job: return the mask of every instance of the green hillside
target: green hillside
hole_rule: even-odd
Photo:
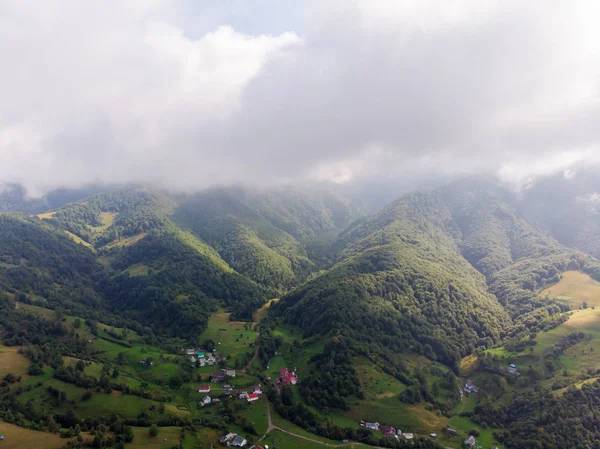
[[[174,215],[174,221],[182,227],[191,229],[195,234],[215,248],[219,253],[236,271],[263,285],[283,292],[305,280],[313,272],[331,262],[328,258],[330,254],[329,240],[349,224],[357,214],[349,205],[337,197],[326,192],[314,191],[306,193],[293,189],[279,189],[263,191],[246,188],[212,189],[195,195],[181,203]]]

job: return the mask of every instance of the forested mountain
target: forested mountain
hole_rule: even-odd
[[[191,229],[196,235],[213,246],[234,269],[263,285],[284,291],[306,279],[309,274],[330,263],[331,252],[328,241],[358,216],[358,212],[338,197],[325,191],[302,191],[290,188],[261,191],[253,189],[237,187],[210,190],[194,195],[181,203],[174,215],[174,220],[183,227]]]
[[[1,287],[19,293],[28,293],[48,301],[48,306],[66,308],[92,306],[99,310],[110,310],[128,319],[154,328],[158,335],[191,338],[204,328],[209,315],[220,303],[233,311],[233,318],[247,319],[267,300],[299,283],[323,264],[330,262],[330,240],[349,221],[353,212],[345,202],[326,192],[303,193],[293,190],[256,191],[238,188],[213,190],[192,196],[178,195],[137,187],[125,187],[94,195],[33,217],[3,215],[3,257],[7,259],[0,272],[8,281],[0,283]],[[18,246],[27,240],[41,256],[29,264],[28,279],[41,275],[46,256],[60,259],[60,254],[74,251],[87,262],[72,261],[68,258],[48,265],[48,269],[66,271],[72,265],[81,268],[91,264],[93,271],[77,277],[75,285],[90,292],[80,293],[81,299],[54,301],[53,285],[59,277],[51,271],[43,276],[49,284],[16,285],[14,281],[25,269],[12,262],[31,259]],[[69,290],[61,287],[63,296]]]
[[[337,332],[376,351],[397,350],[413,350],[453,366],[462,357],[477,348],[491,347],[507,334],[517,340],[551,324],[564,305],[547,299],[539,300],[537,292],[547,284],[557,282],[560,273],[568,269],[582,269],[595,276],[599,275],[598,264],[593,258],[565,247],[533,227],[508,203],[509,194],[491,183],[478,180],[467,180],[448,185],[439,190],[423,191],[405,195],[374,216],[356,223],[341,235],[339,245],[344,248],[333,268],[286,295],[276,309],[287,321],[301,326],[307,334]]]

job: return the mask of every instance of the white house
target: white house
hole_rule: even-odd
[[[376,423],[366,422],[365,425],[365,427],[370,429],[373,430],[379,430],[379,423],[375,422]]]
[[[211,398],[209,396],[205,396],[201,401],[202,406],[207,405],[211,403]]]

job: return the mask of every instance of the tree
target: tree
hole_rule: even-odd
[[[178,389],[181,387],[182,383],[181,379],[177,376],[174,376],[170,378],[169,382],[169,386],[173,389]]]
[[[81,372],[83,372],[85,368],[85,362],[82,360],[78,360],[77,364],[76,365],[76,369]]]
[[[78,318],[77,317],[74,321],[73,326],[75,329],[79,329],[81,326],[81,320]]]
[[[155,437],[158,435],[159,431],[159,429],[157,425],[156,424],[152,424],[149,429],[149,433],[150,437]]]

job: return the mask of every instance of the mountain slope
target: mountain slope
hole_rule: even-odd
[[[214,189],[197,194],[182,202],[174,214],[174,221],[179,225],[190,230],[214,247],[225,260],[238,272],[265,286],[284,291],[304,280],[323,263],[327,263],[327,245],[319,246],[319,241],[335,235],[345,227],[356,214],[348,205],[337,197],[326,192],[316,191],[306,193],[290,189],[282,189],[263,191],[241,188]]]
[[[335,332],[380,351],[384,346],[394,351],[414,350],[453,366],[459,358],[479,347],[491,347],[507,334],[518,339],[565,319],[560,315],[568,306],[552,300],[539,298],[538,291],[559,279],[560,273],[568,269],[582,269],[597,277],[599,264],[595,259],[565,247],[537,230],[518,214],[508,201],[511,195],[493,184],[478,180],[468,180],[446,186],[442,189],[405,195],[371,218],[357,222],[341,235],[339,243],[343,248],[337,265],[284,297],[276,309],[289,323],[300,325],[307,334]]]
[[[385,346],[393,351],[411,350],[424,353],[454,366],[459,359],[479,346],[490,346],[499,342],[502,331],[510,322],[509,317],[493,295],[488,294],[484,278],[462,257],[452,235],[459,232],[447,210],[436,193],[423,192],[409,195],[395,202],[373,217],[363,221],[342,236],[346,248],[340,257],[340,261],[334,268],[284,297],[278,308],[288,322],[301,325],[308,333],[341,330],[342,334],[357,342],[367,342],[374,348]]]

